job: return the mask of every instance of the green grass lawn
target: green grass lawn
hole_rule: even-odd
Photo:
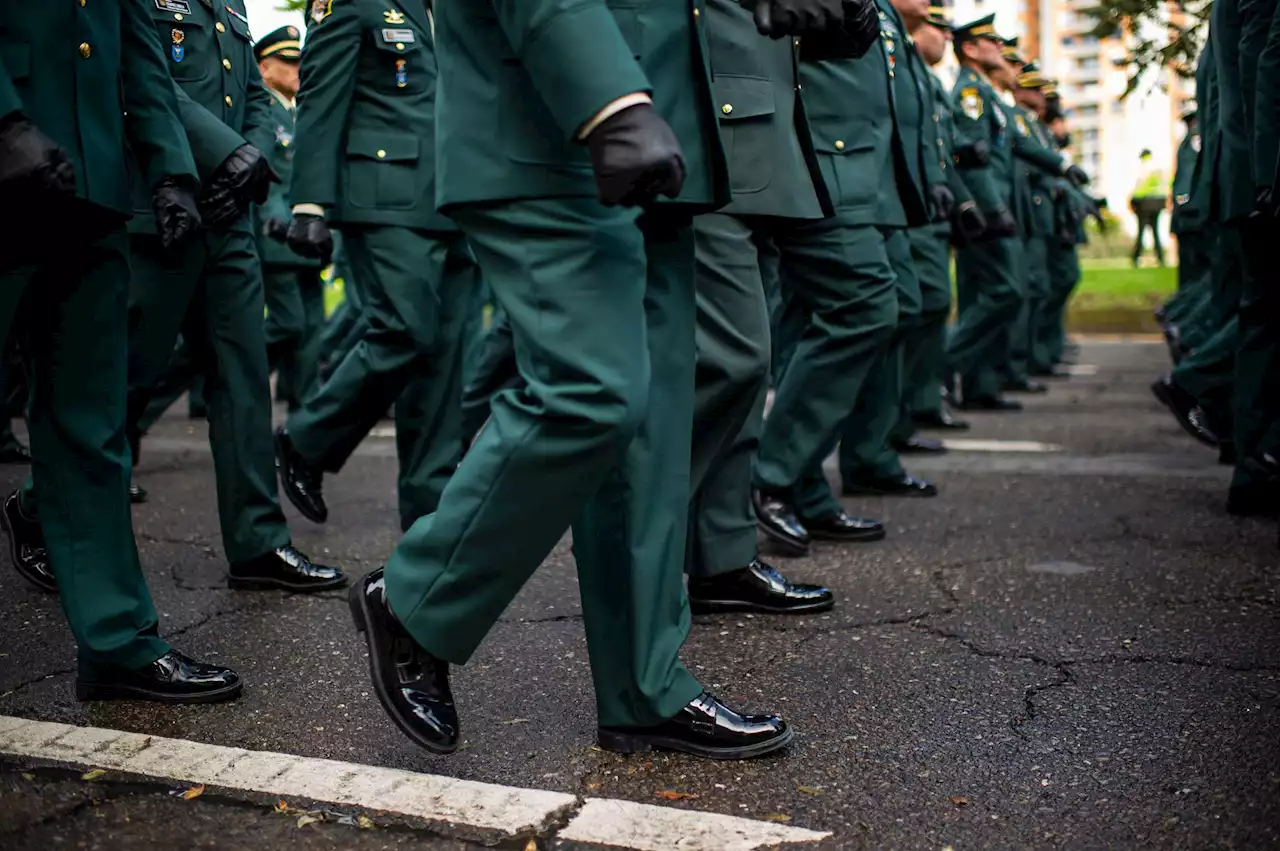
[[[1127,259],[1113,260],[1082,260],[1082,277],[1073,299],[1072,307],[1092,310],[1101,309],[1149,309],[1167,299],[1177,288],[1177,268],[1173,266],[1133,268]]]

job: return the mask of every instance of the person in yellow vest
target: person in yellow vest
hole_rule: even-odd
[[[1167,177],[1153,162],[1150,149],[1143,149],[1140,154],[1141,165],[1138,179],[1129,205],[1137,218],[1137,230],[1131,259],[1135,267],[1140,264],[1144,248],[1144,233],[1150,228],[1154,250],[1160,267],[1165,265],[1164,253],[1159,230],[1159,216],[1168,207],[1169,189]]]

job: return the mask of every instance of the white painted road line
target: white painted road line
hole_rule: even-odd
[[[162,779],[385,811],[422,819],[516,834],[543,830],[563,814],[578,807],[578,799],[570,794],[490,784],[381,767],[214,745],[92,727],[83,727],[0,716],[0,753],[130,773]],[[561,838],[595,842],[638,851],[746,851],[767,845],[816,841],[830,834],[737,817],[611,800],[590,798],[557,835]]]
[[[1062,446],[1032,441],[977,439],[953,439],[949,438],[942,441],[944,446],[948,449],[961,452],[1022,453],[1043,453],[1062,452]]]
[[[1094,376],[1098,374],[1098,366],[1091,364],[1070,364],[1065,366],[1067,373],[1072,376],[1085,377]]]

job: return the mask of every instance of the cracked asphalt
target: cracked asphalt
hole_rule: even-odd
[[[1020,415],[973,415],[971,438],[1042,441],[1062,448],[1054,453],[965,453],[907,462],[943,489],[934,500],[846,499],[852,511],[886,520],[890,538],[872,545],[820,545],[808,559],[773,559],[790,577],[829,584],[841,597],[833,612],[800,618],[730,615],[696,617],[685,660],[710,689],[737,707],[784,712],[800,734],[788,754],[747,763],[706,763],[674,754],[622,758],[593,748],[594,713],[574,570],[566,542],[556,549],[454,683],[466,733],[462,752],[439,758],[416,750],[392,726],[369,691],[365,654],[339,593],[308,597],[226,590],[205,432],[177,405],[147,441],[138,478],[153,497],[134,511],[138,542],[164,630],[184,652],[234,665],[248,681],[243,699],[226,706],[166,708],[137,704],[78,704],[73,695],[74,650],[56,601],[32,589],[0,563],[0,714],[443,774],[476,780],[777,820],[835,834],[818,848],[1259,848],[1280,846],[1280,553],[1275,522],[1229,518],[1223,508],[1229,471],[1179,430],[1146,388],[1166,365],[1162,346],[1137,343],[1086,343],[1081,362],[1098,365],[1098,374],[1057,383]],[[163,784],[140,781],[86,783],[76,771],[0,761],[0,847],[473,848],[476,838],[435,826],[380,823],[372,832],[326,821],[298,829],[295,816],[232,789],[184,801]],[[398,540],[393,441],[374,436],[327,486],[332,520],[321,528],[289,511],[296,544],[314,556],[359,574],[376,567]],[[535,838],[537,847],[561,847],[551,830]],[[0,485],[14,487],[22,471],[7,468]],[[691,796],[668,802],[663,790]]]

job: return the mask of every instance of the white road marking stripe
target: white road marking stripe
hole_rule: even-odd
[[[577,807],[577,798],[570,794],[490,784],[388,768],[229,747],[91,727],[83,727],[0,716],[0,753],[118,771],[164,779],[366,808],[512,834],[540,830],[564,809]],[[639,851],[748,851],[768,844],[817,841],[831,834],[736,817],[611,800],[591,798],[557,836],[596,842]]]
[[[641,804],[623,800],[588,798],[580,813],[556,836],[560,839],[651,851],[750,851],[763,845],[818,841],[832,834],[716,814]]]
[[[1098,366],[1091,364],[1074,364],[1065,366],[1066,371],[1072,376],[1094,376],[1098,374]]]
[[[949,438],[942,441],[945,447],[951,450],[966,452],[1050,453],[1063,451],[1061,446],[1033,441],[1003,440],[971,439],[953,439]]]

